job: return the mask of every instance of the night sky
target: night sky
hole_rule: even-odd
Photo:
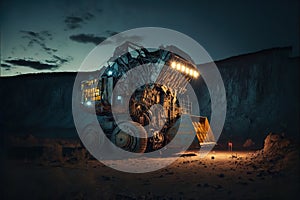
[[[45,72],[76,71],[85,57],[96,45],[112,35],[129,29],[141,27],[162,27],[176,30],[188,35],[200,43],[208,52],[214,60],[218,60],[237,55],[274,47],[293,46],[293,56],[299,56],[299,1],[293,1],[220,1],[162,1],[158,0],[146,1],[135,0],[115,1],[110,0],[96,1],[55,0],[49,2],[37,0],[20,1],[14,0],[2,0],[1,5],[1,76],[7,76],[26,73]]]

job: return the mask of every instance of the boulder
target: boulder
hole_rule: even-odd
[[[250,148],[254,146],[256,144],[251,140],[253,139],[247,139],[243,145],[244,148]]]

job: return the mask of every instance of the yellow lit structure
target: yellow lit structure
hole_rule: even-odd
[[[81,89],[83,93],[82,96],[82,102],[89,102],[100,101],[101,99],[99,86],[98,88],[98,80],[96,79],[91,79],[93,80],[89,80],[83,81],[81,83]]]

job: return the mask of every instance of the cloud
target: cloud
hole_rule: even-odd
[[[90,20],[95,17],[94,16],[94,15],[88,12],[86,13],[85,13],[80,16],[67,16],[64,21],[65,25],[66,25],[67,29],[71,30],[79,28],[83,25],[82,24],[86,23],[86,21]]]
[[[2,63],[1,62],[1,67],[6,68],[10,68],[12,66],[7,64]]]
[[[100,36],[96,36],[92,34],[80,34],[76,35],[71,35],[69,38],[74,41],[82,43],[92,43],[96,45],[97,45],[102,42],[106,39],[106,37]]]
[[[78,17],[68,16],[64,21],[68,29],[73,29],[80,28],[81,26],[81,22],[82,24],[83,20],[81,17]]]
[[[42,31],[41,34],[46,37],[50,40],[52,40],[52,33],[51,33],[48,31]]]
[[[69,61],[68,59],[62,58],[56,55],[53,55],[53,59],[54,58],[58,61],[59,61],[60,64],[63,64]]]
[[[55,64],[49,64],[38,61],[22,59],[14,59],[10,60],[5,60],[6,63],[11,63],[9,64],[15,65],[27,67],[29,67],[33,69],[40,70],[50,69],[54,69],[59,67],[59,65]]]
[[[55,52],[57,52],[57,49],[51,48],[47,46],[45,42],[46,42],[47,39],[52,40],[52,34],[48,31],[35,32],[33,31],[27,31],[21,30],[20,32],[24,34],[22,37],[23,38],[28,39],[29,41],[27,46],[30,47],[31,47],[35,44],[38,44],[47,54],[51,55]]]
[[[89,20],[95,17],[94,16],[94,15],[88,12],[84,14],[83,13],[83,17],[85,20]]]
[[[66,58],[58,56],[59,55],[53,55],[52,58],[54,59],[47,59],[46,58],[45,63],[51,65],[56,64],[54,65],[61,66],[61,65],[69,62],[74,59],[70,56],[66,57]]]
[[[109,35],[110,36],[112,36],[118,34],[119,32],[109,30],[108,29],[105,33]]]
[[[50,58],[49,58],[43,62],[37,61],[31,58],[23,59],[17,59],[19,58],[5,60],[7,64],[8,63],[15,65],[29,67],[33,69],[39,70],[48,69],[55,69],[68,62],[73,59],[73,58],[69,56],[67,57],[62,57],[58,55],[57,56],[58,51],[57,49],[51,48],[46,45],[47,40],[52,40],[52,34],[48,31],[44,31],[38,32],[22,30],[20,31],[23,35],[22,39],[23,38],[28,39],[28,43],[27,48],[36,45],[40,46],[44,52],[50,56]],[[24,50],[26,51],[26,49],[24,46]],[[38,56],[38,53],[34,54]]]
[[[86,34],[82,33],[82,34],[73,35],[69,36],[70,39],[77,42],[82,43],[92,43],[96,45],[100,44],[100,43],[104,44],[123,43],[129,41],[136,43],[142,41],[142,37],[137,35],[125,35],[116,31],[106,30],[103,34],[102,36],[97,36],[93,34]],[[116,37],[110,38],[110,37],[115,35],[118,34]]]
[[[57,64],[58,62],[58,60],[45,60],[46,63],[51,64]]]
[[[21,30],[20,32],[24,33],[32,37],[39,37],[40,39],[40,35],[38,33],[31,31],[25,31]]]
[[[21,30],[20,32],[26,35],[31,38],[35,38],[39,40],[44,41],[47,39],[45,38],[52,40],[52,34],[48,31],[43,31],[39,32],[29,31]]]
[[[12,66],[7,64],[1,63],[1,67],[5,69],[6,70],[10,70]]]
[[[74,59],[70,56],[69,56],[66,58],[61,57],[57,55],[53,55],[52,57],[56,60],[51,60],[54,61],[58,64],[61,65],[67,63],[72,60]]]

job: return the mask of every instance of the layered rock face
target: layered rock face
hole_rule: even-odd
[[[66,131],[75,137],[77,135],[71,132],[75,132],[72,114],[72,91],[76,73],[50,73],[48,74],[40,74],[24,75],[12,77],[3,77],[0,79],[1,103],[0,111],[1,115],[1,132],[9,134],[14,133],[22,134],[45,135],[46,133],[46,137],[52,137],[60,136]]]
[[[291,48],[277,48],[231,58],[216,62],[216,64],[222,76],[225,85],[227,104],[227,111],[225,124],[220,140],[231,140],[237,139],[243,142],[248,138],[252,138],[255,143],[259,142],[262,147],[263,140],[269,132],[284,132],[289,136],[298,137],[299,133],[299,66],[299,58],[290,58]],[[211,111],[210,106],[210,99],[204,81],[200,80],[193,84],[199,87],[198,96],[200,98],[201,114],[209,116]]]
[[[250,54],[239,56],[215,62],[222,76],[225,86],[227,102],[227,113],[224,127],[220,140],[238,139],[242,141],[248,138],[252,138],[254,142],[258,141],[262,141],[269,132],[284,132],[288,135],[297,137],[299,133],[299,58],[290,58],[291,48],[277,48]],[[1,118],[1,134],[7,134],[14,133],[23,134],[44,135],[47,137],[63,137],[67,135],[71,137],[77,137],[74,125],[72,113],[72,91],[76,73],[51,73],[47,74],[40,74],[24,75],[12,77],[0,77],[1,104],[0,108]],[[211,110],[210,97],[205,84],[204,79],[191,82],[199,99],[201,115],[210,117]]]

